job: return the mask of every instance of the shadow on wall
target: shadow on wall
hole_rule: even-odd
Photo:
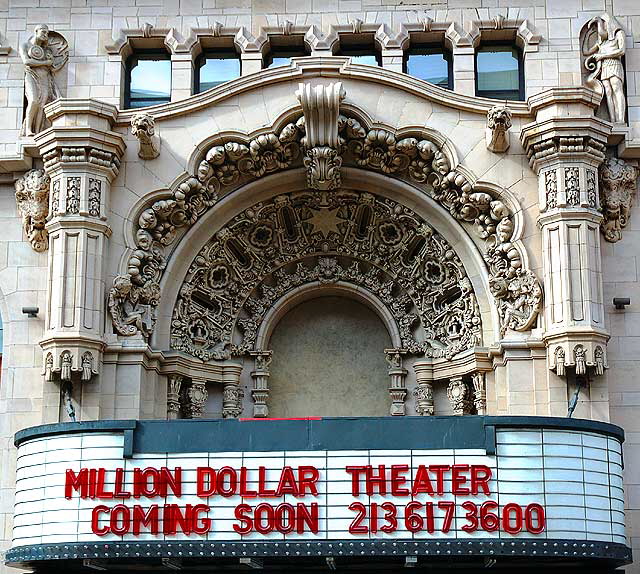
[[[270,347],[273,351],[273,362],[271,366],[269,409],[271,417],[342,416],[387,416],[389,409],[388,377],[384,349],[390,346],[391,340],[386,328],[376,313],[366,306],[347,297],[325,296],[309,300],[293,308],[280,320],[271,337]]]

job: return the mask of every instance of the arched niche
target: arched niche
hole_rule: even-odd
[[[386,325],[380,315],[381,309],[374,310],[356,291],[336,285],[336,288],[315,288],[298,293],[281,306],[269,322],[268,336],[262,343],[272,351],[273,359],[270,365],[268,410],[271,417],[342,416],[384,416],[389,414],[389,380],[384,352],[392,343]]]

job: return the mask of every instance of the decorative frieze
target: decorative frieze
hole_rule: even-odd
[[[50,178],[43,170],[33,169],[25,174],[15,182],[15,196],[18,210],[22,218],[23,229],[33,249],[38,252],[46,251],[48,247],[48,234],[45,226],[49,210],[49,196]]]
[[[384,198],[365,193],[335,191],[331,193],[305,192],[281,195],[253,206],[231,220],[204,246],[194,260],[185,279],[173,312],[171,336],[171,347],[204,360],[227,358],[257,352],[258,334],[267,313],[286,294],[312,283],[352,285],[355,290],[365,290],[384,305],[395,322],[404,350],[413,354],[450,357],[481,343],[481,318],[472,285],[459,258],[449,244],[421,218],[406,207]],[[155,308],[134,302],[126,296],[126,289],[142,289],[123,276],[110,294],[119,293],[120,301],[110,299],[110,307],[127,312],[120,318],[124,327],[135,328]]]
[[[407,179],[417,185],[424,185],[427,193],[461,223],[467,224],[484,246],[493,294],[496,299],[503,335],[508,329],[527,330],[534,322],[541,304],[542,294],[537,280],[531,271],[524,267],[520,244],[513,237],[514,229],[513,214],[503,201],[484,191],[474,191],[466,176],[452,168],[450,161],[441,143],[434,139],[412,137],[400,138],[385,129],[366,129],[356,119],[339,115],[337,126],[339,146],[338,151],[343,163]],[[156,307],[155,296],[166,262],[165,249],[177,239],[180,229],[192,225],[217,202],[219,195],[265,174],[301,165],[300,150],[315,140],[307,129],[304,116],[297,121],[287,124],[277,133],[264,133],[249,141],[236,140],[213,146],[199,164],[195,175],[182,182],[174,192],[172,198],[154,200],[139,216],[135,240],[137,247],[129,260],[127,275],[117,278],[110,297],[110,308],[116,332],[123,335],[132,335],[140,331],[147,337],[152,331],[154,311],[145,309]],[[311,177],[313,186],[335,187],[337,180],[325,170],[320,175],[314,167]],[[143,309],[149,320],[142,322],[136,309]],[[340,90],[335,86],[331,89],[337,106]],[[331,167],[327,156],[321,162],[327,170]]]

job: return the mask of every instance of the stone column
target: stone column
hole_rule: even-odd
[[[110,186],[117,174],[125,146],[123,136],[110,130],[117,116],[117,107],[91,100],[57,100],[47,106],[46,112],[53,126],[35,136],[47,174],[51,179],[49,199],[49,213],[45,228],[49,238],[49,260],[47,304],[45,314],[45,334],[41,343],[47,380],[87,382],[100,373],[105,342],[105,263],[108,259],[108,240],[111,234],[109,202]],[[98,413],[89,413],[87,417],[92,418]]]
[[[432,365],[430,361],[416,361],[413,366],[416,376],[417,386],[413,393],[416,400],[415,409],[419,416],[434,416],[434,404],[432,380]]]
[[[447,389],[447,395],[453,409],[454,415],[465,415],[470,414],[471,408],[470,394],[469,389],[460,375],[456,377],[451,377]]]
[[[270,374],[269,369],[272,359],[272,351],[265,352],[259,351],[253,353],[255,361],[255,370],[251,372],[254,383],[253,389],[251,393],[253,401],[253,417],[258,418],[267,418],[269,413],[268,406],[268,399],[269,395],[268,382]]]
[[[223,384],[224,384],[223,393],[223,405],[222,412],[223,418],[237,418],[242,414],[243,408],[243,403],[244,392],[240,385],[240,377],[242,370],[242,365],[224,365]]]
[[[474,395],[474,405],[478,415],[486,415],[486,388],[485,373],[481,372],[472,374],[472,379]]]
[[[609,337],[605,327],[600,242],[600,228],[603,218],[600,208],[598,168],[605,158],[605,147],[611,127],[609,123],[594,116],[599,100],[595,93],[584,88],[555,88],[533,96],[528,102],[536,115],[536,121],[522,128],[521,138],[532,168],[538,176],[540,213],[538,223],[542,231],[542,244],[545,293],[545,328],[543,339],[546,345],[548,367],[562,377],[569,368],[577,375],[585,375],[589,370],[599,375],[606,366],[606,344]]]
[[[395,416],[405,416],[406,385],[405,380],[406,380],[407,370],[402,367],[402,355],[407,352],[402,349],[385,349],[385,357],[389,365],[388,371],[391,381],[389,389],[391,400],[390,415]]]
[[[178,419],[180,408],[180,393],[183,380],[182,376],[168,376],[167,397],[167,420],[173,420]]]
[[[206,388],[206,381],[201,379],[193,379],[189,385],[183,388],[182,395],[182,408],[186,418],[201,418],[204,411],[204,409],[208,396],[208,392]]]

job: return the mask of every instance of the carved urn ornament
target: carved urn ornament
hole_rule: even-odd
[[[615,123],[625,123],[626,101],[624,91],[624,71],[622,60],[625,54],[625,32],[614,16],[607,12],[590,20],[587,26],[587,32],[583,38],[582,52],[585,59],[584,66],[590,73],[586,81],[586,85],[600,94],[604,93],[610,120]],[[591,38],[592,44],[588,45]]]
[[[49,193],[50,177],[42,170],[34,169],[27,172],[15,182],[15,195],[18,211],[22,217],[23,229],[34,250],[40,253],[48,249],[48,234],[45,228],[46,221],[49,211]]]
[[[59,97],[60,93],[54,81],[54,73],[58,72],[66,63],[68,59],[68,43],[62,35],[56,32],[51,32],[45,24],[41,24],[35,27],[33,36],[19,47],[19,52],[25,66],[25,93],[27,104],[21,135],[26,136],[32,136],[43,130],[45,121],[44,109],[45,105]]]

